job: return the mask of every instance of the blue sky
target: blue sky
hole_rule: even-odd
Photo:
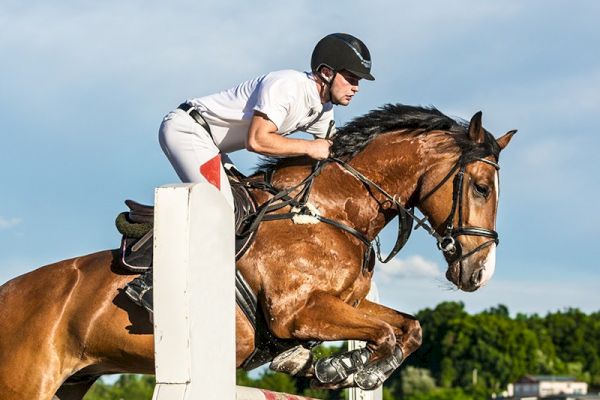
[[[501,236],[496,273],[490,285],[473,294],[450,291],[443,277],[445,266],[431,239],[418,230],[407,247],[390,265],[378,267],[376,277],[384,304],[411,313],[445,300],[462,300],[470,311],[478,311],[503,302],[512,312],[543,313],[575,306],[589,312],[600,308],[597,230],[600,222],[596,199],[600,196],[598,157],[598,114],[600,107],[599,3],[595,1],[387,1],[314,3],[309,1],[280,2],[174,1],[82,1],[24,2],[5,0],[0,5],[0,183],[0,282],[42,265],[118,245],[119,237],[112,224],[126,197],[152,202],[153,187],[178,180],[156,142],[161,117],[186,98],[209,94],[271,70],[287,68],[307,70],[313,45],[323,36],[334,31],[350,32],[363,39],[372,51],[375,82],[365,82],[349,108],[335,108],[338,125],[389,102],[435,106],[450,115],[467,119],[482,109],[485,127],[498,136],[515,127],[519,132],[501,158],[501,200],[497,226]],[[256,158],[240,152],[232,155],[241,168],[250,172]],[[391,246],[391,233],[385,233],[384,244]]]

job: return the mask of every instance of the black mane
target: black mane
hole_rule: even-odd
[[[489,132],[485,131],[485,139],[483,144],[475,144],[468,137],[468,121],[452,119],[433,107],[421,107],[398,104],[387,104],[351,121],[344,126],[338,129],[333,139],[331,150],[332,157],[350,159],[363,150],[374,138],[383,133],[392,131],[405,130],[410,131],[415,134],[425,134],[430,131],[441,130],[449,132],[454,140],[453,147],[468,158],[493,155],[497,161],[500,149],[494,138]],[[276,168],[286,159],[268,158],[263,160],[258,169],[264,171]],[[295,164],[301,162],[298,158],[294,161],[288,159],[286,164],[291,161]]]
[[[452,131],[458,133],[467,133],[464,125],[445,115],[433,107],[428,108],[396,104],[387,104],[380,108],[372,111],[363,116],[356,118],[341,128],[336,133],[332,147],[332,153],[335,157],[346,158],[351,158],[361,151],[365,146],[379,134],[396,130],[406,130],[426,132],[436,130]]]

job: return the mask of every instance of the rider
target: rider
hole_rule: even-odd
[[[312,53],[310,73],[288,70],[275,71],[242,83],[231,89],[208,96],[187,100],[164,118],[159,130],[159,141],[164,152],[183,182],[208,182],[219,188],[233,209],[233,200],[228,180],[221,162],[229,162],[226,153],[245,148],[262,155],[280,157],[307,156],[316,160],[328,159],[331,142],[325,138],[336,131],[333,125],[333,105],[347,106],[358,91],[360,79],[375,80],[370,72],[371,66],[370,52],[360,39],[346,33],[333,33],[319,40]],[[127,284],[126,293],[136,303],[153,313],[151,270]],[[306,131],[316,138],[309,140],[285,137],[295,131]]]

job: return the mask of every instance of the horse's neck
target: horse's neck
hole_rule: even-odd
[[[360,153],[350,161],[350,165],[379,186],[403,205],[406,205],[418,188],[421,176],[425,172],[427,165],[421,148],[423,143],[418,140],[407,139],[390,142],[389,138],[377,138]],[[330,212],[335,216],[341,217],[346,219],[346,223],[373,239],[396,214],[392,207],[392,203],[382,194],[373,189],[369,190],[366,186],[355,177],[340,166],[331,166],[332,173],[322,177],[332,183],[334,193],[329,194],[331,199],[336,204],[330,208]]]

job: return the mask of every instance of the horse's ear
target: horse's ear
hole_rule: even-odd
[[[468,133],[470,139],[474,142],[479,143],[483,143],[484,139],[484,131],[482,127],[482,121],[481,123],[482,116],[482,112],[478,110],[471,119],[469,126]]]
[[[511,130],[496,140],[496,141],[502,151],[505,147],[506,147],[512,138],[515,133],[517,133],[517,130]]]

